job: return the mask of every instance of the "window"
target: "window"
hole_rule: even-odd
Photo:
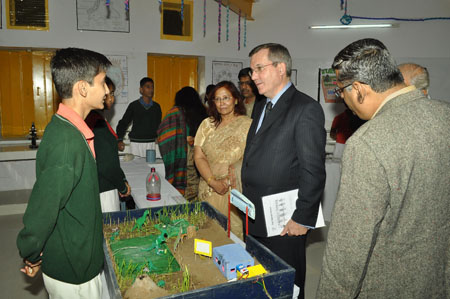
[[[48,0],[6,0],[7,24],[7,28],[10,29],[41,30],[49,30],[48,9]]]
[[[183,1],[183,12],[181,6],[181,0],[166,0],[162,2],[161,25],[161,39],[165,39],[185,41],[192,41],[193,35],[192,23],[193,17],[193,5],[192,1]]]

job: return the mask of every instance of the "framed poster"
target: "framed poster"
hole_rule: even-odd
[[[212,84],[216,84],[224,80],[233,82],[238,88],[238,80],[239,82],[238,76],[239,72],[243,67],[243,62],[215,61],[212,61]]]
[[[115,99],[116,103],[128,103],[128,73],[127,56],[123,55],[104,55],[109,59],[113,65],[117,67],[117,71],[113,73],[117,78],[114,78],[116,82],[121,82],[121,86],[116,86]]]
[[[323,92],[324,100],[325,103],[342,103],[343,99],[342,98],[338,98],[335,96],[334,89],[337,87],[336,82],[336,76],[334,70],[331,68],[328,68],[324,69],[319,69],[320,79],[319,77],[320,83],[319,89],[321,88]]]
[[[76,3],[77,25],[77,30],[95,31],[130,32],[129,10],[129,1],[119,0],[110,0],[107,6],[105,1],[97,0],[77,0]]]

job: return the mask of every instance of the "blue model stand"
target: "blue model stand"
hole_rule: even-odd
[[[247,267],[254,266],[254,259],[250,255],[241,245],[237,244],[229,244],[218,247],[213,247],[213,259],[214,263],[218,268],[222,274],[226,277],[227,280],[231,280],[237,278],[237,265],[241,264]]]
[[[273,299],[292,299],[295,273],[295,270],[251,236],[246,236],[246,251],[263,265],[268,272],[264,277],[264,283],[267,290]],[[256,282],[261,281],[261,277],[252,277],[254,278],[243,279],[232,282],[225,283],[177,294],[167,296],[162,298],[173,299],[224,299],[235,298],[266,299],[268,298],[261,284]],[[118,299],[122,297],[114,270],[113,264],[110,258],[105,240],[104,239],[105,265],[104,269],[109,296],[113,299]],[[105,223],[121,221],[128,219],[132,220],[141,217],[146,209],[140,209],[121,212],[103,213]],[[201,202],[203,208],[208,217],[216,220],[225,230],[227,223],[227,218],[206,202]],[[192,204],[170,206],[174,213],[179,213],[187,209],[194,210],[196,204]],[[149,209],[152,217],[158,212],[164,208],[161,207]]]

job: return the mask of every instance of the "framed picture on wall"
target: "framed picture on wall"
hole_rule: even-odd
[[[292,69],[291,72],[291,81],[293,85],[294,83],[294,86],[297,86],[297,69]]]
[[[129,0],[110,0],[108,6],[105,1],[77,0],[76,3],[77,25],[77,30],[96,31],[124,32],[128,33],[130,32],[129,5]]]
[[[237,88],[238,80],[238,76],[239,72],[243,67],[243,62],[217,61],[212,61],[212,84],[216,84],[224,80],[233,82]]]

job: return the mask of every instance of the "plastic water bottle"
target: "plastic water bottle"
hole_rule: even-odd
[[[147,200],[152,201],[157,201],[161,199],[161,193],[160,195],[161,186],[161,182],[159,174],[156,172],[154,167],[152,167],[150,172],[146,179],[146,183],[147,197],[146,195]]]

